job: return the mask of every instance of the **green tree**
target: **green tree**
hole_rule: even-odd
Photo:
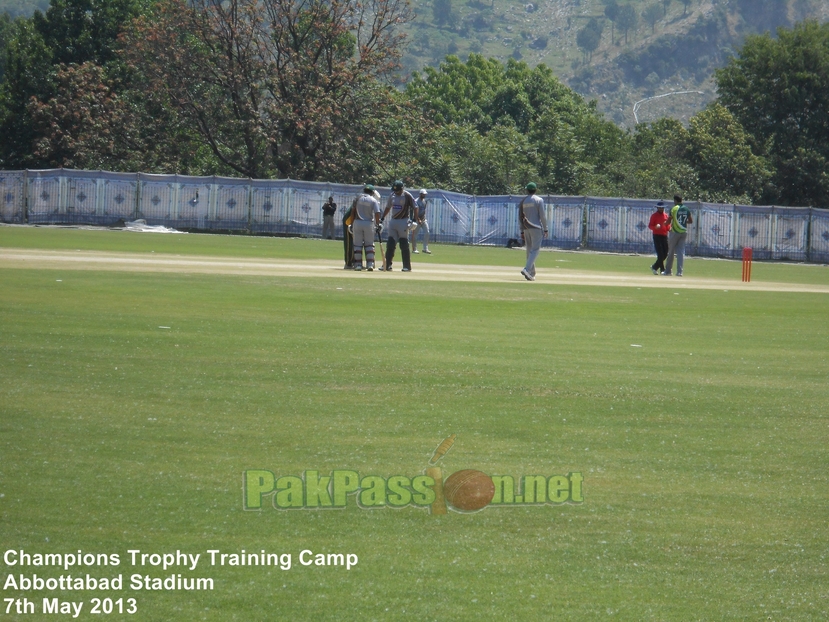
[[[12,37],[13,31],[13,21],[11,17],[8,13],[2,13],[0,16],[0,83],[2,83],[5,72],[6,60],[6,51]]]
[[[117,39],[126,24],[141,11],[144,4],[141,0],[51,0],[50,6],[46,13],[35,12],[32,18],[34,27],[41,35],[45,43],[52,52],[52,60],[55,65],[72,63],[79,64],[90,61],[103,65],[115,59],[117,46]]]
[[[21,18],[29,18],[35,10],[45,11],[49,5],[49,0],[0,0],[0,14],[8,14],[11,19]]]
[[[536,173],[531,161],[532,146],[524,135],[511,125],[497,125],[486,135],[480,134],[475,127],[469,124],[448,124],[437,131],[436,161],[442,161],[440,176],[428,180],[442,187],[471,194],[507,194],[517,192],[529,178],[535,178]]]
[[[628,34],[630,30],[636,30],[638,23],[638,19],[636,11],[632,5],[627,4],[620,7],[617,19],[617,24],[624,34],[626,46],[628,42]]]
[[[588,22],[577,34],[576,41],[578,46],[582,51],[586,61],[591,60],[593,53],[600,45],[603,28],[599,21],[595,18],[591,18]]]
[[[719,102],[729,110],[751,136],[756,152],[767,156],[775,173],[763,201],[794,205],[829,206],[829,124],[825,123],[829,115],[829,25],[806,20],[791,29],[779,29],[775,38],[768,34],[749,36],[738,53],[726,67],[716,72]]]
[[[597,166],[595,160],[589,156],[585,138],[589,131],[583,127],[577,128],[568,121],[566,114],[552,108],[544,111],[534,125],[530,137],[536,147],[535,166],[538,172],[537,178],[543,180],[546,191],[564,194],[577,194],[588,189]]]
[[[104,68],[92,62],[81,64],[60,65],[53,76],[56,92],[54,96],[44,101],[33,98],[26,107],[35,135],[32,145],[33,154],[43,166],[167,173],[172,172],[197,175],[230,173],[200,143],[196,134],[186,127],[169,102],[158,101],[158,95],[135,77],[127,88],[122,81],[110,78]]]
[[[762,196],[770,178],[770,172],[767,161],[752,151],[749,136],[733,116],[722,106],[715,104],[692,117],[687,128],[675,119],[664,118],[651,123],[640,123],[622,144],[622,149],[608,162],[605,176],[597,178],[597,190],[603,195],[649,198],[665,198],[677,193],[695,200],[718,202],[756,203]]]
[[[750,145],[750,138],[744,129],[728,110],[716,102],[690,119],[686,142],[688,162],[696,172],[699,183],[698,198],[702,200],[753,203],[762,198],[772,174],[765,159],[754,154]]]
[[[6,48],[6,60],[4,80],[0,89],[0,135],[4,136],[0,144],[0,168],[44,167],[32,154],[32,147],[36,135],[27,111],[27,104],[33,98],[48,98],[54,91],[50,78],[52,53],[32,24],[31,20],[18,19],[13,23],[12,36]]]
[[[525,87],[522,82],[506,80],[493,95],[491,101],[485,105],[485,110],[496,125],[503,124],[515,126],[520,132],[527,132],[534,119],[536,112],[531,103]]]
[[[735,4],[740,15],[753,32],[773,31],[779,27],[787,27],[791,25],[789,18],[791,0],[737,0]]]
[[[471,54],[465,63],[455,56],[447,56],[437,69],[430,67],[425,68],[423,74],[415,73],[406,88],[406,95],[439,125],[471,123],[481,131],[486,132],[494,123],[489,113],[492,94],[502,86],[505,77],[503,65],[495,59],[487,59],[477,54]]]
[[[618,18],[620,8],[616,1],[617,0],[608,0],[604,10],[604,14],[611,23],[611,43],[615,43],[614,27]]]
[[[125,54],[134,71],[146,77],[149,90],[171,105],[218,161],[237,174],[253,177],[277,176],[311,180],[332,177],[350,180],[365,173],[360,167],[371,161],[365,151],[384,152],[375,121],[385,116],[392,118],[398,113],[396,94],[380,85],[397,68],[405,35],[401,27],[411,17],[405,0],[371,0],[362,4],[337,0],[294,1],[290,0],[165,0],[159,3],[155,14],[141,20],[126,41]]]
[[[657,4],[652,4],[647,6],[643,12],[643,17],[647,23],[651,26],[653,35],[655,32],[655,25],[658,20],[663,16],[663,9]]]
[[[455,15],[451,0],[433,0],[432,9],[434,23],[438,26],[444,26],[452,24],[455,20]]]
[[[637,125],[633,134],[627,137],[617,155],[608,164],[606,173],[597,186],[597,192],[607,196],[625,196],[645,198],[663,198],[678,193],[689,196],[696,196],[698,184],[695,172],[686,159],[687,131],[678,120],[664,118],[649,124],[645,123]]]
[[[44,102],[33,98],[27,108],[37,137],[33,145],[34,155],[49,167],[93,168],[106,168],[109,160],[106,156],[114,152],[118,143],[114,140],[107,120],[113,116],[116,99],[103,68],[92,61],[81,65],[66,65],[57,70],[55,77],[56,95]]]
[[[576,193],[584,191],[605,174],[606,167],[618,154],[623,135],[619,128],[604,119],[595,108],[559,81],[548,67],[541,65],[531,69],[526,63],[510,60],[506,64],[471,54],[467,63],[448,56],[438,69],[426,69],[423,75],[416,74],[406,89],[406,96],[441,128],[452,127],[451,131],[439,128],[440,142],[448,151],[439,153],[429,152],[417,157],[431,157],[437,164],[420,161],[420,169],[430,182],[449,189],[479,192],[486,188],[495,193],[520,191],[522,175],[531,175],[549,191]],[[479,161],[481,152],[491,159],[486,166]],[[517,147],[509,147],[512,139]],[[466,160],[476,162],[473,167]]]
[[[16,20],[6,47],[6,64],[3,84],[0,88],[0,135],[5,136],[0,148],[0,165],[7,167],[44,167],[55,161],[50,157],[45,160],[37,154],[45,152],[34,147],[37,141],[56,144],[54,136],[45,136],[37,132],[47,131],[49,124],[40,124],[40,129],[35,128],[30,114],[32,101],[46,102],[60,95],[58,75],[68,63],[79,65],[89,62],[102,66],[117,65],[116,54],[118,39],[126,24],[145,7],[141,0],[52,0],[47,13],[35,12],[32,18]]]

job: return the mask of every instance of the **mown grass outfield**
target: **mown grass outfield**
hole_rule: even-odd
[[[112,271],[0,264],[0,545],[30,553],[118,553],[120,567],[70,568],[72,576],[125,576],[122,593],[3,591],[4,598],[85,600],[84,620],[92,597],[137,598],[136,620],[824,620],[829,618],[829,452],[829,293],[555,285],[521,280],[522,251],[435,245],[432,257],[417,256],[414,271],[428,262],[515,267],[515,282],[409,281],[404,274],[337,273],[308,279],[302,270],[277,276]],[[503,476],[583,474],[584,503],[487,508],[477,513],[434,516],[420,507],[361,509],[352,496],[345,510],[279,510],[243,511],[242,474],[247,469],[271,470],[278,476],[345,469],[384,477],[422,474],[436,446],[452,432],[458,439],[440,463],[447,474],[468,467]],[[327,259],[341,268],[341,244],[311,240],[0,227],[0,249],[86,250],[250,258]],[[538,273],[568,268],[642,275],[651,258],[574,253],[542,253]],[[829,267],[754,263],[754,281],[829,285]],[[208,551],[292,553],[292,569],[207,566]],[[132,591],[126,584],[132,574],[214,578],[214,591]],[[131,566],[127,551],[202,554],[197,570]],[[688,260],[688,276],[740,281],[740,262]],[[298,555],[304,550],[358,554],[355,568],[302,566]],[[9,567],[0,557],[0,581],[21,574],[57,577],[63,569]],[[38,612],[18,619],[54,619]]]

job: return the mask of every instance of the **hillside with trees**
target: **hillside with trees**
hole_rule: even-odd
[[[598,109],[623,128],[632,127],[637,121],[652,121],[668,115],[687,124],[690,117],[715,98],[714,70],[723,66],[748,35],[774,31],[807,19],[829,21],[829,0],[521,0],[410,0],[411,19],[404,27],[407,42],[401,50],[401,66],[396,78],[405,84],[413,72],[438,66],[448,54],[464,60],[472,53],[506,62],[510,58],[535,66],[544,63],[565,83],[589,99],[596,99]],[[31,16],[35,10],[47,11],[49,0],[0,0],[0,15]]]
[[[714,70],[722,66],[748,35],[771,31],[808,19],[829,20],[828,0],[525,0],[519,3],[502,0],[420,0],[412,3],[417,16],[410,29],[411,42],[402,59],[406,72],[436,66],[449,53],[465,59],[470,52],[504,61],[510,58],[523,61],[532,66],[543,63],[568,85],[587,97],[597,99],[599,109],[623,128],[634,126],[633,103],[660,94],[684,91],[692,92],[651,101],[642,106],[640,119],[653,120],[668,115],[687,123],[689,117],[715,98]]]
[[[42,12],[47,11],[49,4],[49,0],[0,0],[0,15],[6,14],[13,19],[19,17],[31,17],[34,12],[38,10]]]
[[[703,201],[827,206],[829,144],[825,123],[829,97],[829,25],[807,20],[774,35],[750,35],[715,74],[719,97],[683,123],[667,116],[626,130],[606,118],[595,100],[587,101],[545,65],[509,58],[505,61],[473,53],[464,60],[452,55],[414,75],[401,87],[399,77],[413,16],[404,0],[370,0],[361,4],[328,0],[52,0],[47,12],[3,22],[4,70],[0,92],[0,166],[6,169],[58,167],[347,182],[388,184],[397,177],[409,184],[480,194],[516,193],[532,178],[543,192],[608,196],[667,197],[675,193]],[[613,36],[623,41],[624,31],[617,19]],[[667,52],[661,56],[670,72],[673,60]]]

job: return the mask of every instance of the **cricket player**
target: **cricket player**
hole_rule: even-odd
[[[430,231],[427,216],[428,201],[427,198],[428,192],[424,189],[420,189],[419,196],[416,202],[416,209],[413,227],[411,232],[412,246],[412,253],[416,254],[418,253],[416,240],[418,232],[423,231],[423,252],[426,254],[431,254],[429,247]]]
[[[536,195],[537,186],[533,181],[526,185],[527,196],[519,204],[519,223],[525,239],[527,262],[521,273],[528,281],[534,281],[536,273],[535,262],[540,252],[541,245],[548,232],[545,209],[543,199]]]
[[[343,229],[344,261],[344,269],[353,269],[353,235],[349,224],[354,220],[351,216],[359,196],[352,201],[351,206],[344,212],[342,221]]]
[[[389,197],[383,215],[383,220],[391,212],[391,217],[388,227],[388,240],[386,254],[386,270],[392,271],[392,262],[397,244],[400,245],[403,264],[403,272],[411,272],[411,263],[408,236],[411,223],[416,209],[414,199],[410,193],[404,190],[404,183],[398,179],[392,186],[393,191]]]
[[[334,239],[335,237],[334,219],[337,209],[337,205],[334,201],[333,196],[330,196],[327,202],[322,206],[323,220],[322,238]]]
[[[682,278],[684,265],[685,247],[688,229],[688,225],[693,224],[693,218],[689,209],[684,204],[681,196],[675,194],[674,199],[675,204],[671,210],[669,225],[670,229],[668,243],[667,259],[665,263],[665,267],[664,276],[671,276],[674,258],[676,255],[677,267],[677,276]]]
[[[356,201],[354,205],[354,217],[352,225],[354,251],[353,256],[353,270],[362,271],[363,249],[365,249],[366,271],[373,271],[375,264],[375,255],[374,238],[376,229],[380,224],[380,216],[381,210],[379,201],[373,196],[374,188],[370,183],[364,186],[363,194]]]

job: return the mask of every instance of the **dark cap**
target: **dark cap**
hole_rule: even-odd
[[[364,187],[364,193],[373,193],[374,191],[374,186],[370,184],[366,184]]]
[[[404,187],[404,183],[400,180],[396,180],[393,185],[393,189],[396,190],[405,188]]]
[[[665,206],[664,202],[660,200],[660,201],[657,202],[656,207],[658,209],[664,209],[665,207]]]
[[[530,182],[525,187],[527,191],[535,191],[537,190],[537,186],[536,183],[532,182]]]

